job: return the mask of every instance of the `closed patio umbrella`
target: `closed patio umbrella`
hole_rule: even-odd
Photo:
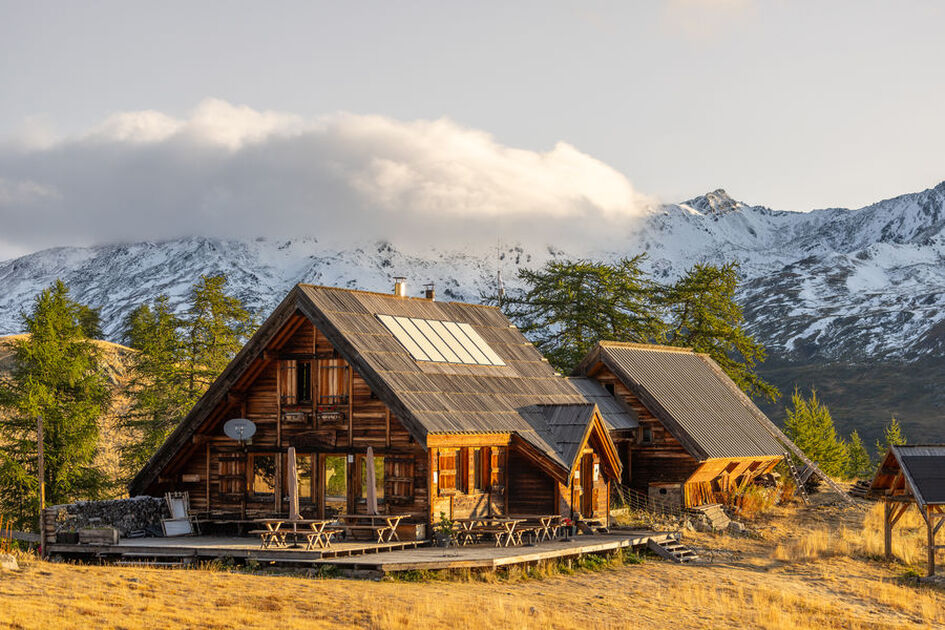
[[[299,507],[299,494],[297,469],[296,452],[294,447],[288,447],[288,471],[289,515],[289,520],[300,520]]]
[[[376,478],[373,448],[368,445],[366,457],[366,470],[367,480],[365,481],[367,492],[367,509],[369,514],[378,514],[377,494],[376,487]]]

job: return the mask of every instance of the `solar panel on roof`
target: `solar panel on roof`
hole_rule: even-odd
[[[424,361],[498,366],[504,366],[505,362],[501,358],[469,324],[463,323],[378,314],[378,319],[417,361]]]

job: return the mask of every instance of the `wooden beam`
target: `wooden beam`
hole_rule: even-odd
[[[892,506],[889,501],[884,501],[884,553],[887,560],[892,560],[892,524],[891,522]]]
[[[934,577],[935,573],[936,550],[935,539],[938,527],[933,528],[931,519],[929,515],[926,519],[927,523],[927,544],[928,548],[927,552],[928,556],[928,575]],[[930,509],[926,507],[926,511],[930,515],[931,513]]]
[[[509,444],[511,439],[511,434],[507,433],[485,433],[481,434],[428,434],[425,445],[429,448],[433,447],[454,448],[474,446],[505,446]]]

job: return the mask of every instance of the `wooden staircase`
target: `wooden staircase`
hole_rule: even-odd
[[[689,548],[676,539],[671,539],[662,542],[658,542],[651,538],[648,542],[648,548],[661,557],[672,562],[680,564],[684,564],[699,560],[699,556]]]

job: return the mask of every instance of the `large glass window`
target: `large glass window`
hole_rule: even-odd
[[[251,454],[252,468],[252,491],[254,495],[261,496],[274,496],[276,480],[276,455],[272,454]]]
[[[376,491],[376,495],[379,501],[383,499],[385,494],[384,491],[384,458],[374,455],[374,478]],[[370,477],[367,471],[367,458],[361,455],[361,498],[367,499],[367,485],[370,481]]]
[[[346,512],[347,503],[347,472],[346,455],[327,455],[325,459],[325,499],[326,515]]]
[[[299,487],[299,494],[300,500],[308,502],[312,501],[313,475],[313,455],[298,455],[296,464],[297,468]]]

